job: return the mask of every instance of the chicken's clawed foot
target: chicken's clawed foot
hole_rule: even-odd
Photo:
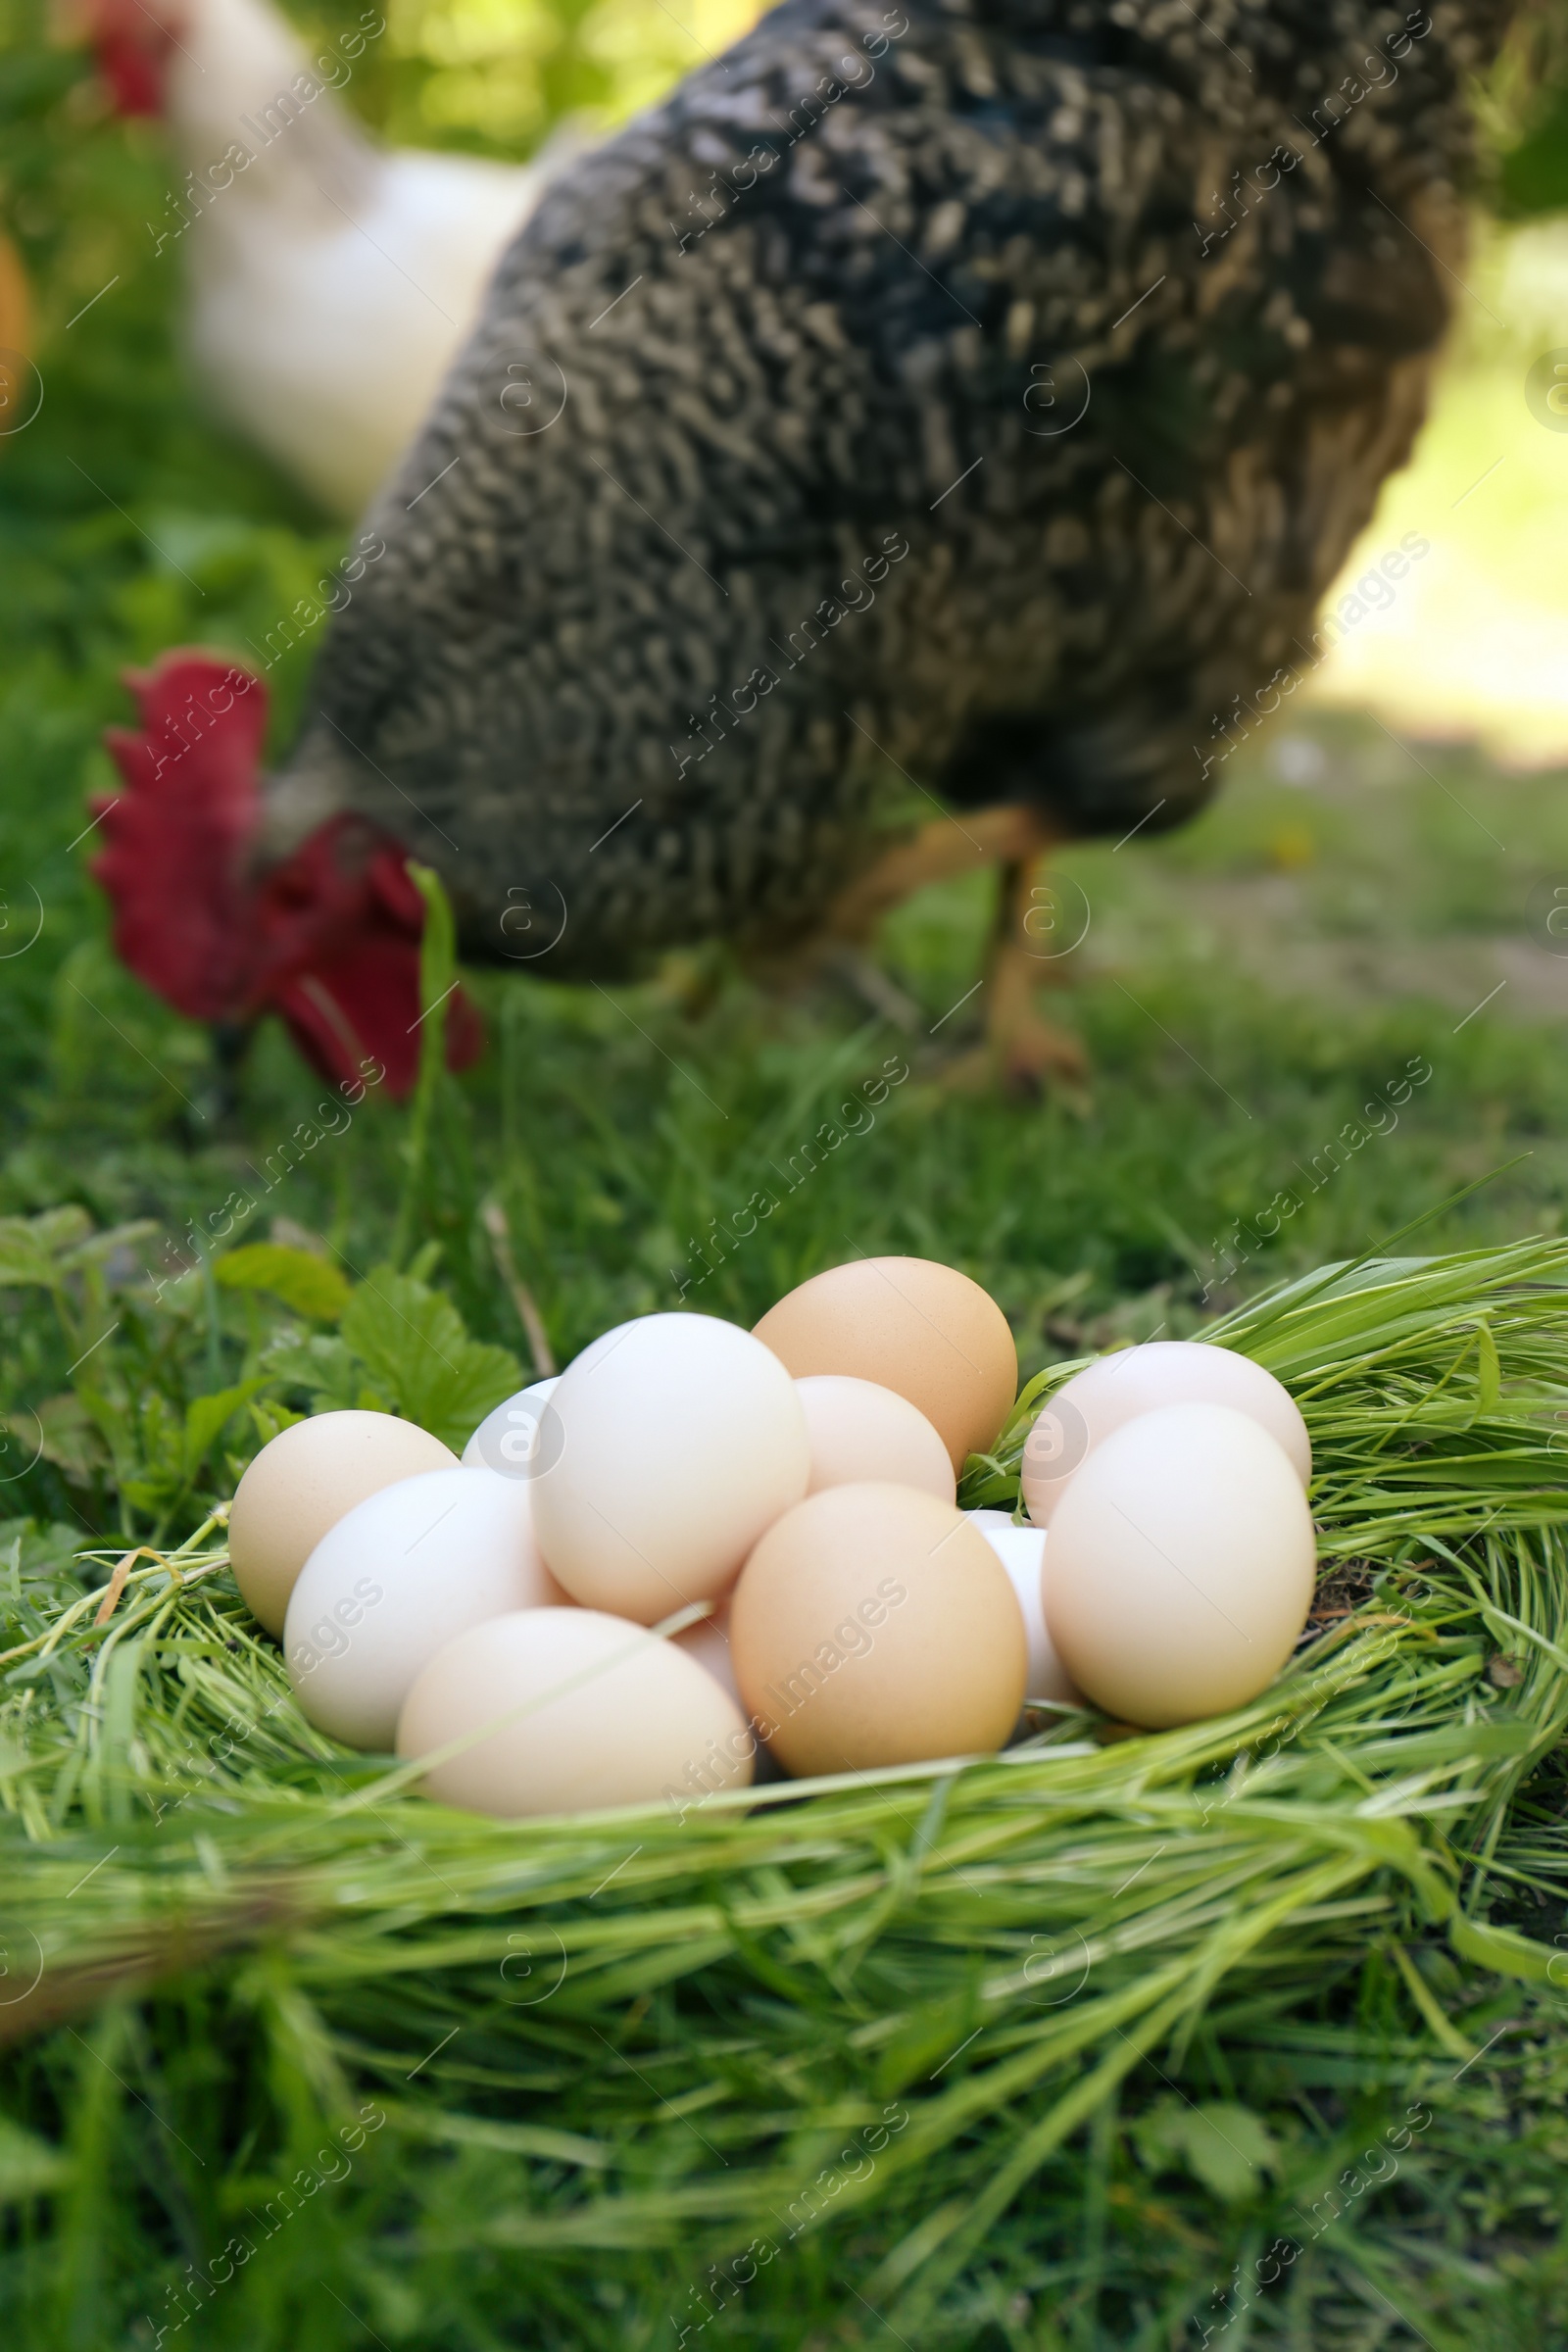
[[[983,1042],[956,1055],[941,1073],[940,1083],[952,1093],[999,1091],[1016,1101],[1036,1100],[1050,1089],[1058,1092],[1076,1107],[1087,1107],[1090,1059],[1081,1043],[1068,1032],[1031,1012],[1005,1025],[989,1023]]]
[[[1037,840],[1024,854],[1004,860],[1001,874],[997,918],[988,953],[984,988],[984,1043],[950,1063],[944,1082],[955,1090],[997,1088],[1015,1099],[1035,1099],[1051,1084],[1079,1107],[1087,1107],[1088,1056],[1081,1043],[1066,1031],[1044,1019],[1035,1007],[1035,991],[1043,986],[1061,987],[1068,983],[1070,956],[1058,953],[1043,956],[1035,943],[1037,902],[1043,896],[1039,880],[1044,852]]]
[[[994,861],[1001,867],[998,914],[986,955],[983,1044],[951,1056],[938,1073],[939,1083],[956,1090],[999,1089],[1017,1099],[1037,1098],[1049,1084],[1082,1103],[1089,1061],[1079,1041],[1040,1016],[1033,1004],[1036,988],[1066,985],[1068,956],[1041,953],[1038,904],[1046,895],[1038,878],[1049,837],[1038,815],[1026,808],[1004,808],[935,820],[895,842],[843,891],[830,906],[820,929],[780,949],[751,942],[742,961],[753,980],[775,990],[796,989],[833,977],[897,1027],[912,1031],[918,1018],[914,1003],[869,956],[865,949],[881,917],[916,890]]]

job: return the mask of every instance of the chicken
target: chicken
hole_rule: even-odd
[[[1202,805],[1232,710],[1262,708],[1312,640],[1314,607],[1419,424],[1464,245],[1459,198],[1471,147],[1463,91],[1504,33],[1504,0],[1211,0],[1202,18],[1176,0],[791,0],[726,54],[554,183],[508,253],[430,416],[367,518],[379,544],[322,648],[304,730],[282,770],[260,786],[245,766],[261,689],[230,671],[215,715],[186,657],[140,683],[142,730],[119,749],[127,788],[102,817],[120,951],[154,988],[203,1017],[252,1017],[286,990],[297,1034],[325,1070],[358,1042],[408,1074],[414,921],[372,884],[411,852],[444,876],[466,955],[569,978],[633,974],[668,945],[720,936],[758,954],[802,941],[861,938],[897,895],[986,858],[1004,867],[988,1004],[994,1055],[1021,1083],[1072,1062],[1030,1000],[1061,940],[1037,861],[1055,841],[1165,829]],[[362,951],[402,971],[385,1010],[341,985]],[[888,830],[910,784],[947,808],[913,835]]]
[[[478,308],[490,272],[574,142],[559,143],[535,164],[518,168],[457,155],[377,148],[336,96],[386,21],[372,6],[339,41],[310,51],[267,0],[186,0],[162,16],[135,0],[95,0],[93,19],[100,66],[121,111],[164,115],[184,177],[147,228],[154,255],[182,250],[190,278],[190,352],[220,413],[333,513],[357,514],[415,433]]]

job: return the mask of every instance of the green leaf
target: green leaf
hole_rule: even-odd
[[[69,1203],[44,1210],[24,1221],[41,1246],[50,1255],[58,1255],[81,1247],[92,1235],[92,1222],[87,1210],[78,1204]]]
[[[68,1393],[44,1400],[33,1410],[42,1432],[42,1457],[58,1466],[73,1483],[85,1486],[99,1472],[109,1467],[111,1455],[99,1427],[77,1396]],[[22,1438],[32,1428],[32,1416],[19,1413],[9,1424]]]
[[[54,1253],[37,1228],[46,1220],[0,1217],[0,1288],[39,1287],[60,1288],[63,1282],[63,1273],[54,1260]]]
[[[316,1253],[273,1243],[256,1243],[227,1252],[214,1260],[213,1272],[220,1286],[233,1290],[261,1291],[279,1299],[293,1311],[318,1322],[337,1323],[351,1297],[351,1286],[335,1266]]]
[[[111,1277],[111,1287],[117,1288],[146,1275],[141,1260],[145,1244],[161,1231],[155,1219],[138,1219],[99,1232],[88,1232],[83,1238],[73,1228],[74,1238],[54,1245],[64,1268],[69,1272],[88,1264],[104,1266]],[[54,1211],[49,1214],[57,1217],[67,1212]],[[35,1219],[33,1224],[42,1224],[45,1219]]]
[[[1453,1948],[1462,1958],[1494,1972],[1527,1983],[1568,1984],[1568,1956],[1514,1930],[1465,1918],[1457,1913],[1450,1920],[1448,1934]]]
[[[404,1150],[406,1170],[392,1252],[395,1263],[403,1264],[409,1255],[423,1191],[434,1102],[445,1079],[447,1031],[451,1008],[446,1005],[457,979],[455,922],[450,902],[438,876],[432,869],[411,859],[407,871],[427,905],[419,955],[420,1034],[418,1066]]]
[[[183,1437],[183,1473],[187,1481],[194,1477],[221,1430],[236,1411],[268,1384],[267,1376],[254,1376],[215,1394],[195,1398],[186,1408]]]
[[[266,1446],[285,1428],[305,1417],[280,1402],[273,1396],[263,1402],[252,1402],[250,1416],[260,1445]]]
[[[70,2177],[71,2165],[66,2155],[8,2119],[0,2117],[0,2204],[13,2203],[61,2188]]]
[[[1259,2196],[1276,2162],[1276,2143],[1261,2119],[1250,2109],[1229,2102],[1189,2103],[1177,2098],[1161,2098],[1131,2127],[1140,2156],[1151,2171],[1183,2169],[1227,2203],[1242,2203]]]
[[[425,1023],[421,1037],[417,1085],[427,1098],[446,1067],[446,1033],[449,1017],[427,1018],[445,1004],[457,979],[456,924],[451,904],[438,874],[430,867],[411,859],[407,871],[426,903],[426,915],[420,943],[420,1002]]]
[[[1494,1335],[1489,1324],[1484,1321],[1479,1326],[1477,1336],[1478,1357],[1478,1415],[1484,1417],[1494,1413],[1499,1402],[1501,1383],[1499,1358]]]
[[[366,1366],[372,1382],[390,1396],[396,1410],[459,1450],[486,1412],[523,1386],[521,1368],[510,1351],[471,1340],[451,1301],[425,1285],[383,1264],[355,1290],[341,1321],[341,1337]]]
[[[878,2089],[883,2095],[897,2092],[950,2062],[974,2034],[979,2006],[978,1983],[972,1982],[957,1992],[921,2005],[906,2014],[881,2053],[877,2073]]]
[[[302,1339],[290,1333],[267,1348],[261,1361],[270,1377],[287,1389],[306,1391],[314,1412],[360,1408],[387,1411],[393,1409],[393,1396],[367,1382],[362,1361],[341,1339],[318,1333]]]

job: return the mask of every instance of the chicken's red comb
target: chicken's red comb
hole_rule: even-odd
[[[151,672],[126,674],[125,683],[137,703],[142,731],[109,728],[104,739],[124,779],[121,794],[92,804],[107,844],[90,870],[114,903],[114,946],[124,962],[153,990],[189,1018],[214,1020],[231,1015],[247,992],[253,963],[247,865],[260,815],[259,765],[268,709],[267,687],[254,674],[202,650],[167,653]]]
[[[186,650],[168,653],[151,672],[126,675],[142,720],[141,730],[109,729],[105,739],[124,780],[122,793],[93,805],[107,844],[91,869],[113,902],[115,950],[145,984],[189,1018],[245,1021],[275,1008],[313,1067],[337,1084],[383,1083],[395,1098],[408,1094],[417,1073],[420,1030],[419,947],[426,911],[401,847],[364,819],[345,810],[325,820],[289,858],[258,877],[253,853],[262,813],[260,759],[267,718],[267,690],[259,677],[207,652]],[[449,1064],[460,1069],[475,1059],[484,1039],[478,1015],[460,988],[442,1012]]]
[[[176,46],[181,24],[179,12],[172,8],[143,5],[143,0],[89,0],[84,13],[84,30],[117,112],[122,116],[157,117],[165,112],[167,68],[172,50]]]

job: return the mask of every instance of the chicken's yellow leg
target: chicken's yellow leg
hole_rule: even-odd
[[[1069,1033],[1043,1019],[1034,1006],[1035,988],[1067,985],[1066,957],[1074,944],[1059,895],[1045,878],[1048,863],[1042,847],[1035,854],[1004,862],[1001,872],[997,921],[990,946],[986,983],[986,1058],[990,1069],[1011,1092],[1036,1092],[1049,1077],[1081,1082],[1089,1066],[1084,1049]]]
[[[882,915],[918,888],[996,860],[1001,868],[998,915],[988,951],[984,980],[985,1047],[955,1064],[954,1078],[994,1077],[1014,1092],[1034,1092],[1050,1077],[1081,1082],[1088,1066],[1083,1048],[1070,1034],[1045,1021],[1034,1007],[1036,987],[1066,985],[1071,920],[1060,896],[1046,878],[1046,856],[1054,838],[1037,812],[1012,806],[930,822],[895,846],[841,895],[829,912],[825,935],[836,940],[863,941]]]

